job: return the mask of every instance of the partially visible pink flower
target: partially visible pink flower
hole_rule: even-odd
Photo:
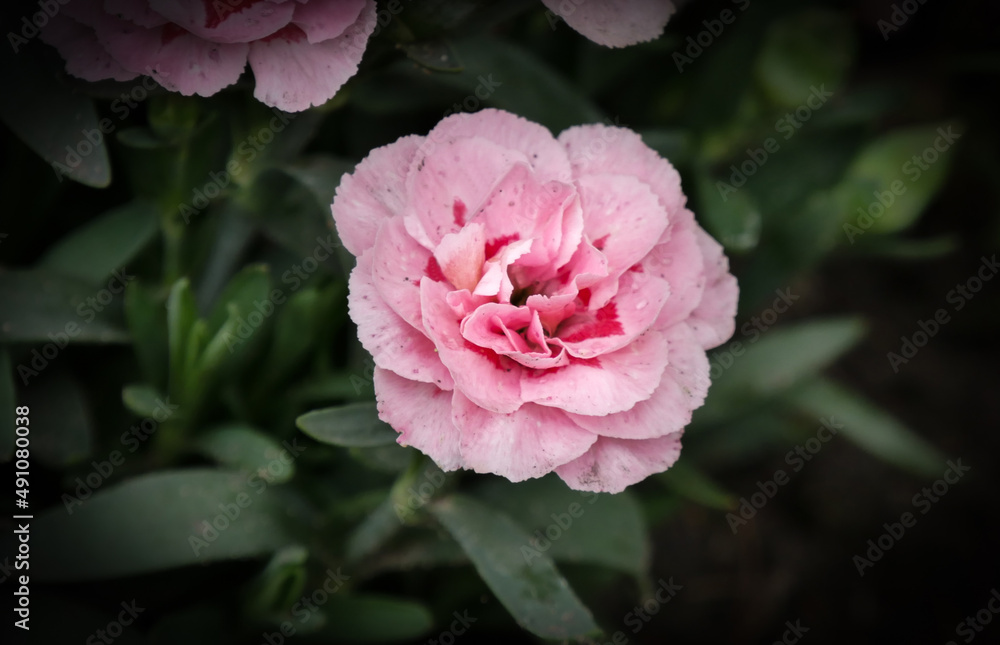
[[[607,47],[619,48],[655,39],[661,35],[670,17],[676,10],[671,0],[541,0],[549,10],[563,19],[572,28],[594,42]]]
[[[209,96],[236,82],[249,62],[256,80],[255,97],[267,105],[294,112],[327,102],[356,71],[376,22],[375,0],[71,0],[50,20],[40,38],[54,46],[67,61],[67,72],[86,80],[129,80],[146,73],[165,88],[187,95]]]
[[[706,349],[722,344],[733,332],[738,289],[721,247],[700,228],[686,207],[677,171],[630,130],[598,125],[572,127],[555,139],[545,128],[506,112],[491,109],[444,118],[426,137],[408,136],[372,152],[339,185],[331,210],[342,242],[358,259],[349,282],[349,309],[364,347],[373,355],[379,415],[400,433],[399,442],[422,450],[444,470],[463,468],[499,474],[515,482],[554,471],[574,489],[616,492],[672,465],[679,455],[681,434],[710,387]]]

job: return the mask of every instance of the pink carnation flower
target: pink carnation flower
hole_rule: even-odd
[[[342,242],[358,259],[349,281],[350,314],[376,364],[374,380],[380,417],[400,432],[399,443],[420,449],[445,470],[466,468],[519,481],[554,471],[574,489],[616,492],[672,465],[679,456],[681,433],[710,387],[706,352],[732,335],[738,290],[720,246],[699,227],[686,207],[677,171],[630,130],[598,125],[575,126],[555,138],[543,127],[506,112],[491,109],[446,117],[426,137],[408,136],[372,152],[340,184],[331,210]]]
[[[607,47],[619,48],[655,39],[661,35],[670,17],[676,10],[671,0],[542,0],[546,7],[561,18],[576,31],[594,42]]]
[[[368,39],[376,24],[375,0],[71,0],[52,18],[42,33],[42,39],[55,47],[67,61],[67,72],[86,80],[129,80],[146,73],[167,89],[189,95],[209,96],[236,82],[249,62],[256,78],[255,97],[266,104],[287,111],[299,111],[328,101],[357,70]]]

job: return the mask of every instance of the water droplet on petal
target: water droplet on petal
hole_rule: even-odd
[[[636,308],[637,310],[641,310],[647,306],[648,302],[644,300],[637,303]]]

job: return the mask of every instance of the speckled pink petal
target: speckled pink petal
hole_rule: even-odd
[[[637,404],[629,410],[606,416],[589,416],[570,414],[570,418],[579,425],[600,435],[626,439],[649,439],[680,431],[690,422],[693,411],[702,405],[708,392],[710,367],[708,359],[688,325],[681,323],[663,332],[668,342],[668,363],[659,385],[650,398]]]
[[[618,493],[652,475],[666,470],[677,461],[681,448],[681,433],[674,433],[662,437],[640,440],[631,440],[600,437],[584,455],[569,463],[556,468],[555,472],[573,489],[597,492]]]
[[[671,0],[543,0],[544,4],[554,13],[560,16],[575,30],[594,42],[604,46],[618,48],[651,40],[660,36],[675,8]]]
[[[354,171],[342,177],[331,208],[339,237],[348,251],[357,256],[373,246],[379,226],[391,217],[401,215],[406,206],[405,179],[411,161],[424,137],[406,136],[391,144],[372,150],[356,167]]]
[[[453,402],[453,422],[461,431],[461,455],[467,467],[482,473],[494,473],[515,482],[542,476],[559,466],[583,455],[597,440],[596,436],[577,426],[560,410],[529,404],[510,414],[495,414],[483,409],[456,391]]]
[[[254,96],[263,103],[290,112],[296,112],[324,104],[333,97],[346,81],[356,73],[364,52],[364,45],[374,29],[375,22],[358,22],[339,37],[313,44],[309,43],[305,33],[295,25],[290,25],[264,39],[252,42],[250,46],[249,61],[256,80]],[[374,0],[366,0],[373,12]]]
[[[403,378],[387,370],[376,368],[374,372],[374,382],[378,404],[379,417],[400,433],[397,440],[400,445],[411,446],[431,457],[442,470],[450,471],[465,467],[460,448],[461,433],[452,421],[452,394],[433,385]]]
[[[706,284],[701,301],[691,314],[689,322],[698,340],[703,348],[710,349],[722,344],[732,336],[735,330],[735,317],[738,303],[739,289],[736,279],[729,271],[728,258],[724,255],[722,247],[699,227],[696,231],[697,241],[704,258],[706,278]]]
[[[66,70],[69,74],[88,81],[97,81],[107,79],[124,81],[136,78],[138,74],[122,67],[101,45],[93,29],[83,25],[63,14],[56,14],[41,31],[40,40],[56,48],[66,61]]]
[[[407,379],[431,383],[442,389],[449,390],[454,386],[451,376],[438,357],[434,345],[421,330],[408,324],[391,309],[374,287],[372,276],[372,251],[368,251],[360,258],[349,279],[349,315],[358,328],[358,337],[364,347],[372,356],[376,366],[389,370]]]
[[[270,0],[146,0],[151,8],[171,22],[196,36],[219,43],[247,43],[273,34],[291,22],[297,2],[274,2]]]
[[[371,4],[364,0],[310,0],[306,2],[296,4],[292,22],[305,32],[309,43],[316,43],[341,36],[345,31],[360,20],[375,20],[375,12],[366,12],[363,17],[361,11]]]
[[[156,27],[166,24],[168,20],[150,8],[147,2],[139,0],[103,0],[103,7],[106,12],[120,18],[131,22],[139,26],[149,28]],[[71,0],[75,3],[79,0]]]

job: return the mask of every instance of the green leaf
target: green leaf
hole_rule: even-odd
[[[803,103],[814,89],[824,85],[827,91],[837,91],[854,58],[855,38],[850,20],[841,13],[819,9],[809,9],[784,18],[770,27],[762,50],[756,62],[756,76],[769,98],[779,106],[794,107]]]
[[[837,421],[844,426],[837,431],[866,451],[879,458],[918,475],[938,475],[946,459],[934,447],[890,415],[867,401],[859,395],[826,379],[814,379],[788,394],[792,404],[804,413]]]
[[[371,594],[350,594],[342,592],[333,596],[326,606],[321,609],[324,626],[314,632],[302,636],[306,642],[325,644],[335,642],[362,643],[384,643],[410,641],[427,633],[433,626],[433,616],[421,603]],[[320,615],[316,613],[314,620],[320,620]]]
[[[197,440],[196,448],[222,465],[249,475],[256,475],[268,483],[284,483],[294,476],[295,468],[292,457],[288,455],[288,451],[272,437],[253,427],[241,424],[232,424],[212,429]]]
[[[124,387],[122,391],[122,401],[126,408],[138,416],[145,418],[151,418],[157,415],[158,412],[164,409],[163,402],[164,396],[155,388],[144,385],[130,385]]]
[[[156,236],[158,229],[157,211],[153,204],[142,201],[134,201],[114,209],[89,222],[62,239],[41,258],[39,266],[95,285],[103,281],[117,269],[123,269],[129,261]]]
[[[944,183],[951,160],[948,141],[961,135],[952,130],[952,126],[931,126],[895,131],[866,145],[852,162],[841,184],[842,190],[850,191],[860,205],[850,211],[848,222],[874,233],[889,233],[907,228],[919,217]],[[944,152],[934,148],[935,143],[939,143]],[[943,137],[950,131],[954,134]]]
[[[603,116],[600,110],[569,81],[542,61],[521,47],[487,36],[478,36],[457,41],[453,47],[464,64],[463,72],[451,74],[440,74],[434,79],[440,83],[467,93],[468,103],[504,109],[541,124],[557,134],[570,126],[601,121]]]
[[[390,425],[379,420],[375,402],[360,402],[313,411],[300,416],[296,421],[297,427],[311,437],[321,442],[342,447],[376,447],[395,443],[398,435]]]
[[[198,319],[195,301],[187,278],[182,278],[173,285],[167,300],[166,312],[169,355],[169,393],[176,395],[184,391],[189,340],[193,328]]]
[[[40,581],[77,581],[115,578],[216,561],[262,556],[293,542],[285,523],[287,505],[273,487],[254,486],[242,475],[207,469],[191,469],[179,471],[163,471],[134,478],[111,488],[96,492],[92,498],[69,505],[68,509],[62,504],[50,509],[35,520],[32,534],[38,536],[38,554],[32,561],[32,570]]]
[[[246,613],[255,618],[263,616],[276,616],[290,609],[295,601],[301,597],[305,586],[307,575],[305,566],[309,555],[308,550],[299,545],[291,545],[276,552],[269,563],[251,582],[247,592]]]
[[[705,405],[697,414],[700,421],[717,421],[742,409],[754,401],[776,395],[794,386],[803,379],[816,374],[857,343],[863,334],[864,326],[858,318],[840,318],[799,323],[770,330],[755,343],[746,345],[743,355],[732,355],[732,366],[714,379]]]
[[[117,323],[116,315],[121,304],[116,295],[79,281],[42,270],[19,270],[5,271],[0,268],[0,342],[48,343],[61,346],[68,342],[114,344],[129,342],[128,333]],[[106,306],[97,300],[106,294],[113,296]]]
[[[241,272],[234,276],[220,296],[207,320],[207,336],[215,336],[223,326],[232,316],[229,305],[236,305],[236,316],[243,318],[255,310],[266,318],[262,309],[262,305],[270,303],[273,311],[273,305],[269,299],[270,279],[268,265],[258,264],[245,267]],[[266,305],[263,309],[267,311]]]
[[[52,468],[62,468],[79,462],[91,455],[93,430],[84,392],[79,383],[69,370],[57,367],[46,371],[38,382],[22,390],[22,404],[31,407],[31,458]]]
[[[406,53],[407,57],[427,69],[438,72],[461,72],[463,67],[455,51],[449,42],[443,39],[425,41],[400,45],[401,49]]]
[[[715,181],[705,170],[699,170],[695,176],[699,207],[699,218],[713,236],[729,250],[738,251],[747,251],[756,247],[760,238],[762,220],[760,212],[749,193],[730,187],[727,182]]]
[[[647,572],[649,561],[649,546],[646,540],[647,530],[638,506],[630,494],[602,495],[569,489],[561,479],[551,476],[513,484],[498,479],[485,486],[476,494],[491,506],[505,513],[542,544],[549,540],[551,546],[543,552],[554,560],[602,565],[640,577]],[[529,545],[531,559],[544,551],[536,546]]]
[[[681,459],[660,476],[666,485],[673,491],[686,498],[708,507],[720,510],[730,510],[735,507],[735,499],[733,495],[722,488],[715,482],[686,460]]]
[[[353,563],[380,551],[382,547],[396,534],[403,525],[400,517],[395,510],[391,499],[387,498],[352,531],[347,541],[346,554],[347,563]]]
[[[166,389],[169,357],[165,294],[160,288],[143,285],[139,280],[132,280],[126,288],[124,300],[124,310],[126,322],[131,336],[135,353],[146,379],[160,389]]]
[[[17,405],[17,395],[13,378],[13,368],[8,350],[4,347],[0,347],[0,416],[0,456],[0,462],[8,462],[12,457],[15,444],[16,418],[22,415],[17,415],[14,410]]]
[[[547,555],[542,553],[528,561],[521,547],[531,549],[530,535],[510,518],[468,497],[453,495],[429,505],[429,509],[465,551],[484,581],[521,626],[542,638],[565,639],[595,633],[597,629],[590,612],[580,601]]]
[[[17,57],[5,47],[0,56],[0,83],[9,90],[6,99],[0,102],[0,117],[16,135],[48,164],[52,164],[60,180],[63,175],[83,184],[100,188],[108,186],[111,181],[111,171],[101,123],[110,123],[109,118],[99,121],[92,99],[74,91],[67,85],[56,78],[52,71],[37,63],[35,58],[26,55]]]

